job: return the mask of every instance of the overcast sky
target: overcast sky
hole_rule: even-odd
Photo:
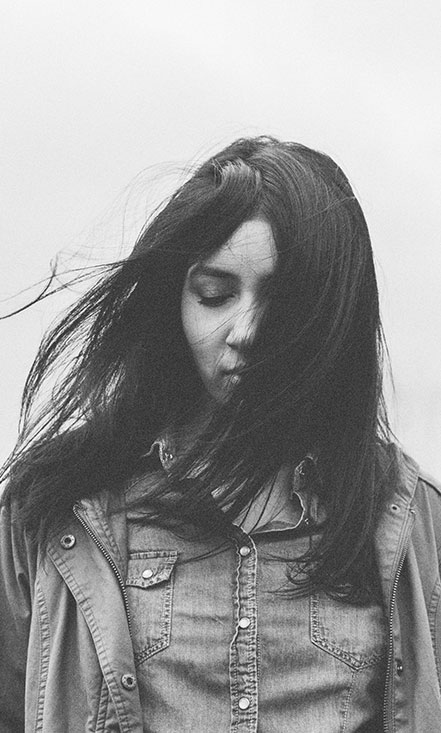
[[[326,151],[340,163],[353,183],[369,223],[377,262],[385,325],[397,388],[397,401],[394,410],[399,438],[428,469],[441,475],[441,253],[441,80],[441,2],[435,0],[184,0],[3,0],[0,11],[1,173],[1,312],[24,299],[4,300],[48,275],[50,262],[59,251],[64,262],[75,252],[79,266],[89,258],[106,260],[111,247],[118,247],[125,224],[125,246],[129,246],[131,226],[174,176],[161,177],[163,161],[176,167],[203,157],[240,135],[269,133]],[[11,320],[0,322],[3,349],[0,367],[0,460],[14,444],[21,388],[44,329],[68,298],[54,298]]]

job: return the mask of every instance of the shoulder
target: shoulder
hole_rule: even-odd
[[[387,500],[401,501],[416,516],[417,524],[422,525],[425,531],[429,530],[439,536],[441,545],[441,482],[428,473],[410,456],[397,444],[390,443],[381,447],[380,464],[387,485],[386,492]]]
[[[433,507],[441,507],[441,481],[435,478],[423,468],[412,458],[405,453],[401,451],[401,458],[403,465],[406,465],[414,475],[415,486],[414,501],[418,504],[422,497],[426,497]]]
[[[23,527],[15,501],[8,497],[2,500],[0,511],[0,586],[7,589],[9,595],[14,588],[18,588],[27,583],[30,577],[34,573],[37,563],[37,549],[29,539]]]
[[[422,491],[427,493],[433,497],[435,501],[441,501],[441,481],[437,480],[429,473],[422,468],[417,461],[404,451],[400,446],[395,443],[381,446],[380,457],[380,463],[383,474],[392,478],[395,484],[395,488],[402,497],[411,501]]]
[[[419,467],[418,479],[418,483],[420,487],[434,496],[436,501],[441,502],[441,481],[436,479],[424,470]]]
[[[8,542],[15,547],[28,546],[29,542],[26,530],[24,528],[18,503],[16,499],[8,493],[0,498],[0,543],[4,546],[4,542]]]
[[[441,554],[441,482],[437,480],[420,468],[418,475],[414,504],[417,516],[422,524],[426,535],[430,531],[434,535],[438,549],[438,553]]]
[[[434,550],[436,545],[438,557],[441,555],[441,482],[427,472],[412,458],[405,453],[400,451],[401,475],[407,477],[408,483],[404,488],[406,494],[409,490],[411,495],[410,507],[415,516],[415,522],[413,532],[413,537],[418,539],[418,545],[420,549],[427,544],[431,545]],[[411,475],[411,481],[408,480]]]

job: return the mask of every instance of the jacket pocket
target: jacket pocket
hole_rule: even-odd
[[[386,626],[382,606],[376,603],[366,606],[356,606],[330,598],[324,594],[312,594],[310,601],[310,628],[311,640],[314,645],[343,662],[354,670],[359,670],[375,665],[384,660],[386,649]]]
[[[178,554],[176,550],[153,550],[151,551],[130,553],[128,560],[128,572],[126,582],[126,589],[128,597],[131,618],[132,634],[136,665],[140,664],[153,655],[167,648],[170,642],[172,616],[173,572]]]

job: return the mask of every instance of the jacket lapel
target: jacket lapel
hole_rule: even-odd
[[[124,512],[114,513],[117,508],[107,494],[97,498],[83,501],[74,508],[76,514],[66,526],[62,535],[52,538],[48,548],[48,554],[77,602],[91,634],[103,674],[116,711],[121,729],[125,733],[142,733],[142,721],[140,701],[136,685],[136,673],[123,585],[126,577],[126,564],[125,517]],[[127,686],[127,679],[135,681],[134,687]],[[68,543],[63,539],[69,535],[75,538]]]

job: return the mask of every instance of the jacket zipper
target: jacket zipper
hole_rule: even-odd
[[[73,505],[73,512],[76,517],[110,565],[116,576],[121,590],[126,613],[130,638],[132,638],[131,618],[129,608],[129,602],[124,580],[117,565],[110,554],[89,525],[86,520],[82,518],[79,512],[78,504]]]
[[[392,589],[389,614],[389,628],[388,651],[388,655],[384,695],[383,713],[384,733],[388,733],[390,729],[387,717],[387,702],[390,691],[391,681],[391,670],[393,659],[393,617],[395,608],[398,585],[400,576],[407,552],[408,541],[407,540],[401,554]],[[414,513],[411,508],[411,513]],[[408,538],[410,533],[409,531]]]

